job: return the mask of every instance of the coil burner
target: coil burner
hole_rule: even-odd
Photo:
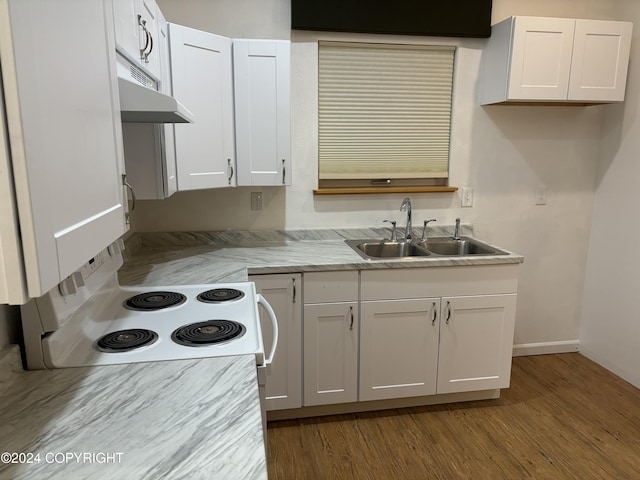
[[[126,309],[138,311],[154,311],[182,304],[186,301],[186,296],[182,294],[168,291],[153,291],[136,295],[128,299],[123,303]]]
[[[240,290],[229,288],[217,288],[210,290],[206,291],[199,294],[197,298],[200,301],[207,303],[220,303],[229,301],[238,300],[244,297],[244,293]]]
[[[246,332],[245,326],[235,321],[225,320],[210,320],[208,321],[195,323],[184,326],[174,331],[171,336],[172,340],[179,344],[187,346],[205,346],[229,341],[242,336]]]
[[[158,337],[157,333],[150,330],[142,329],[130,329],[126,330],[122,330],[109,333],[103,336],[96,341],[96,348],[101,351],[109,353],[122,352],[126,352],[152,344],[157,341]]]

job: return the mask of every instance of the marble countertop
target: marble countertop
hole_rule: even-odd
[[[7,354],[7,348],[0,352],[0,479],[137,479],[242,480],[267,478],[266,460],[254,357],[250,355],[218,358],[22,372],[16,345]]]
[[[494,244],[493,246],[508,253],[499,255],[448,257],[436,256],[373,260],[363,258],[345,243],[345,239],[385,238],[389,230],[372,229],[322,230],[159,233],[137,234],[131,241],[125,264],[119,271],[119,280],[122,285],[162,285],[199,284],[246,281],[251,274],[264,274],[338,270],[461,266],[516,263],[522,263],[523,257]],[[445,226],[435,230],[432,236],[449,236],[452,228]],[[463,225],[462,234],[471,237],[474,230],[468,225]],[[419,238],[420,233],[416,231],[414,237]]]

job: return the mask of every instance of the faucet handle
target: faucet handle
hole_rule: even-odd
[[[421,242],[424,243],[427,241],[427,237],[426,234],[428,223],[437,221],[435,220],[437,219],[427,219],[429,220],[424,220],[423,232],[422,233]]]
[[[390,223],[392,226],[390,241],[394,242],[397,241],[396,230],[396,221],[388,220],[384,220],[383,223]]]

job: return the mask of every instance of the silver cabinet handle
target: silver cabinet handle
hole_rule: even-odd
[[[129,223],[129,219],[130,215],[135,209],[136,204],[136,200],[135,193],[132,186],[127,182],[126,178],[126,174],[122,174],[122,182],[124,186],[128,189],[131,195],[131,207],[127,213],[126,211],[125,218],[127,223]]]
[[[292,301],[294,303],[296,303],[296,280],[297,279],[293,278],[292,281],[293,290]]]
[[[450,324],[449,323],[451,316],[451,310],[450,301],[447,301],[447,305],[446,324]]]
[[[229,174],[228,179],[228,184],[231,185],[231,182],[234,174],[234,170],[232,164],[231,166],[231,161],[229,157],[228,162],[228,170]]]
[[[282,159],[282,182],[283,186],[286,182],[285,180],[286,176],[286,170],[285,159]]]
[[[145,37],[145,42],[144,46],[140,50],[140,57],[145,63],[149,63],[148,57],[151,53],[153,49],[153,38],[151,32],[147,29],[146,24],[146,20],[143,20],[141,15],[137,15],[138,25],[142,28],[142,32]]]
[[[354,318],[353,310],[353,306],[351,306],[349,307],[350,311],[350,323],[349,330],[351,331],[353,330]]]
[[[434,302],[432,302],[432,319],[431,317],[432,322],[432,326],[436,324],[435,323],[437,318],[437,312],[436,303]]]

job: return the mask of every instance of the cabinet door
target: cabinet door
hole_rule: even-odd
[[[442,305],[437,390],[437,394],[504,388],[509,387],[512,353],[512,348],[515,317],[516,295],[485,295],[487,296],[446,297],[442,299]]]
[[[161,165],[163,168],[162,182],[163,190],[163,197],[165,198],[170,196],[177,191],[177,179],[174,124],[162,124],[157,127],[160,131]],[[160,91],[169,95],[173,95],[171,85],[171,71],[169,53],[168,25],[160,9],[157,10],[158,32],[158,51],[160,67]]]
[[[575,19],[528,17],[515,17],[512,32],[513,40],[509,72],[508,95],[508,100],[566,100],[569,82]]]
[[[251,276],[249,280],[255,282],[257,291],[263,295],[273,308],[277,318],[279,333],[279,342],[273,362],[266,368],[266,410],[275,410],[295,408],[300,408],[302,403],[302,305],[300,292],[301,280],[301,274],[286,275],[263,275]],[[261,310],[261,321],[263,336],[263,340],[266,350],[272,345],[273,333],[271,323]]]
[[[236,182],[234,172],[235,164],[233,116],[233,101],[231,39],[174,24],[169,24],[169,32],[173,89],[173,94],[194,114],[194,124],[178,124],[174,125],[177,169],[178,175],[178,190],[184,190],[234,186]]]
[[[0,35],[0,49],[6,117],[20,226],[25,271],[29,297],[42,296],[126,231],[122,181],[123,164],[118,94],[115,67],[115,45],[111,4],[103,2],[53,2],[41,0],[3,2],[0,31],[12,33]],[[83,63],[82,75],[77,75],[78,61]],[[41,61],[34,61],[34,51]],[[55,35],[50,34],[55,24]]]
[[[115,36],[116,45],[119,51],[127,53],[131,60],[140,61],[140,47],[139,43],[140,27],[137,20],[136,7],[136,0],[113,0]]]
[[[568,96],[569,100],[585,101],[624,101],[631,38],[633,25],[629,22],[621,22],[590,20],[576,20],[575,34]]]
[[[360,374],[359,397],[360,401],[376,400],[435,394],[438,362],[438,341],[440,298],[361,302]]]
[[[238,185],[289,185],[291,177],[290,132],[290,42],[271,40],[237,40],[233,40],[233,54],[237,164],[238,172]]]
[[[304,305],[304,393],[303,404],[306,406],[353,402],[357,401],[358,319],[358,311],[357,302],[351,303]]]

